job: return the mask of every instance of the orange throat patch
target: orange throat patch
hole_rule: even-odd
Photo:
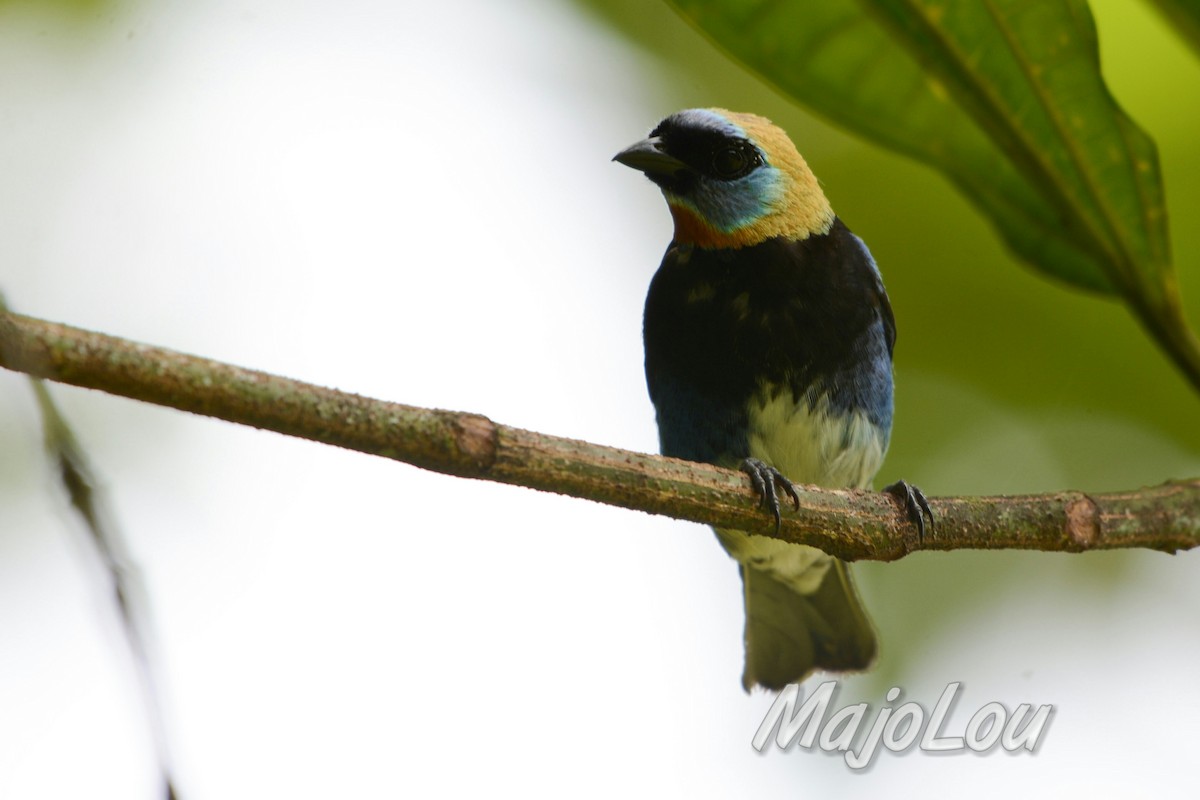
[[[674,242],[703,248],[724,249],[735,249],[756,245],[771,238],[780,237],[799,240],[811,235],[827,232],[833,221],[832,212],[821,214],[814,226],[796,224],[784,214],[774,214],[766,216],[729,232],[722,231],[714,227],[692,209],[668,200],[668,206],[674,222]]]

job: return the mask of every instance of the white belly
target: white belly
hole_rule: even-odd
[[[751,400],[749,410],[749,448],[751,456],[773,466],[792,482],[835,488],[867,488],[882,463],[888,443],[888,435],[871,422],[861,411],[834,417],[824,397],[810,410],[805,402],[795,403],[790,392],[785,390],[774,394],[764,392]],[[717,530],[718,536],[728,552],[738,561],[771,573],[803,594],[815,593],[832,561],[831,557],[816,548],[793,545],[769,537],[728,530]]]
[[[881,465],[887,448],[888,436],[859,411],[834,417],[824,396],[809,410],[806,402],[795,403],[790,392],[785,390],[774,395],[761,394],[749,402],[749,447],[751,455],[776,468],[793,482],[833,488],[867,488]]]

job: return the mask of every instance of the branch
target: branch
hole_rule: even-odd
[[[1077,492],[998,497],[942,497],[929,500],[938,524],[920,540],[892,497],[883,493],[798,486],[800,511],[788,509],[777,535],[741,472],[511,428],[476,414],[419,408],[365,397],[89,331],[0,311],[0,366],[37,377],[88,388],[397,460],[445,474],[518,485],[696,522],[749,531],[818,547],[843,559],[895,560],[918,550],[999,549],[1010,548],[1067,552],[1138,547],[1173,553],[1200,544],[1200,479],[1174,482],[1143,490],[1093,495]]]

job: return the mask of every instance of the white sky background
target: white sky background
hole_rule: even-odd
[[[414,468],[71,388],[53,387],[102,476],[145,581],[180,782],[186,798],[493,795],[502,786],[529,796],[936,796],[967,785],[973,794],[1166,795],[1191,777],[1200,688],[1158,682],[1145,664],[1200,663],[1195,589],[1181,559],[1144,561],[1180,615],[1164,615],[1130,583],[1102,609],[1035,586],[1004,615],[930,646],[904,695],[930,708],[948,680],[965,682],[956,729],[986,701],[1055,703],[1056,714],[1038,755],[881,756],[870,773],[850,775],[839,758],[807,753],[755,755],[748,744],[771,699],[740,691],[742,612],[736,568],[701,527],[508,487],[441,477]],[[400,402],[480,412],[504,423],[646,451],[657,447],[641,366],[640,315],[645,288],[669,235],[669,219],[653,186],[608,159],[674,108],[649,78],[658,66],[564,4],[549,1],[351,2],[144,3],[117,11],[108,22],[73,33],[48,18],[0,14],[0,282],[15,310]],[[133,672],[99,570],[44,461],[32,395],[17,375],[0,376],[0,515],[0,798],[153,798],[157,780]],[[1062,614],[1075,621],[1073,646],[1062,646]]]

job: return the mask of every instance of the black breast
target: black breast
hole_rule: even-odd
[[[895,332],[891,309],[875,266],[861,242],[837,219],[829,233],[799,241],[772,239],[752,247],[720,251],[671,245],[650,287],[644,317],[647,382],[657,413],[663,454],[711,463],[746,457],[747,403],[764,384],[791,393],[796,402],[813,403],[824,395],[835,412],[862,408],[876,425],[890,429],[892,408],[891,355]]]

